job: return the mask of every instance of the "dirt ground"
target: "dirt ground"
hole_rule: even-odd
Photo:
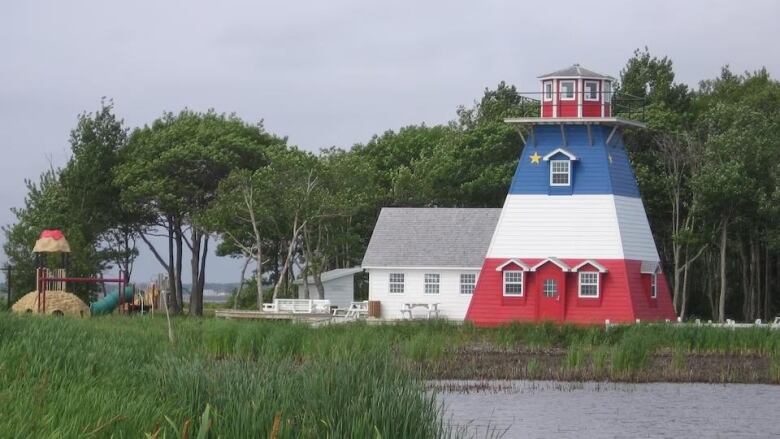
[[[450,351],[439,359],[425,361],[420,366],[427,379],[484,380],[505,380],[520,379],[574,381],[605,380],[623,382],[694,382],[717,383],[753,383],[780,384],[779,373],[780,365],[772,363],[772,359],[767,356],[750,354],[738,355],[659,352],[648,356],[640,365],[629,370],[619,370],[611,366],[609,357],[600,364],[590,355],[584,355],[576,365],[569,359],[567,351],[562,349],[506,349],[482,346],[472,346]]]

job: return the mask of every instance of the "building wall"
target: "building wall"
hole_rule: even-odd
[[[479,269],[407,269],[367,269],[369,276],[369,300],[380,300],[381,317],[387,319],[402,319],[401,309],[404,303],[438,303],[441,318],[462,321],[471,300],[472,294],[460,294],[460,274],[476,274],[478,283]],[[438,273],[440,277],[440,294],[424,294],[424,273]],[[389,273],[405,273],[405,288],[402,294],[389,294]],[[423,316],[426,311],[418,307],[414,312],[416,317]]]
[[[332,306],[337,306],[340,308],[348,308],[354,299],[354,275],[347,275],[335,279],[323,281],[323,285],[325,290],[325,299],[330,300]],[[309,286],[309,298],[312,299],[316,298],[318,293],[315,285],[312,282]],[[305,289],[303,284],[298,284],[298,297],[302,299],[305,298]]]
[[[652,299],[642,282],[644,276],[640,272],[641,261],[623,260],[598,260],[608,271],[600,276],[600,295],[596,298],[578,297],[579,281],[577,272],[564,272],[552,263],[547,263],[535,272],[525,272],[523,297],[508,297],[503,295],[503,272],[495,270],[507,259],[486,259],[481,276],[477,283],[477,299],[471,303],[466,318],[480,325],[494,325],[515,321],[560,320],[540,312],[540,303],[542,299],[542,283],[544,279],[553,277],[559,280],[563,321],[588,324],[603,324],[607,319],[613,322],[632,322],[637,318],[644,320],[675,319],[668,289],[662,275],[658,276],[659,282],[658,298]],[[580,263],[583,259],[564,259],[565,263],[573,267]],[[531,267],[540,260],[528,258],[521,260]]]

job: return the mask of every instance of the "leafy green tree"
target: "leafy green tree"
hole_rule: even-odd
[[[234,115],[218,114],[212,111],[201,113],[184,110],[178,114],[166,113],[151,125],[136,130],[131,134],[127,147],[120,152],[121,165],[117,167],[116,180],[123,189],[123,201],[138,211],[147,212],[153,220],[147,223],[141,237],[169,275],[175,295],[172,308],[178,311],[183,303],[182,270],[185,245],[191,252],[192,287],[189,313],[202,315],[202,296],[205,283],[205,271],[209,240],[209,234],[195,219],[214,199],[219,183],[234,170],[240,168],[253,169],[264,165],[266,149],[283,145],[286,141],[266,132],[261,125],[249,125]],[[148,239],[160,230],[164,231],[168,240],[167,259]]]

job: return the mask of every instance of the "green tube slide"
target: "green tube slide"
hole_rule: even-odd
[[[102,315],[111,313],[119,305],[119,296],[118,291],[114,291],[97,301],[90,304],[90,309],[91,315]],[[124,291],[125,302],[132,302],[134,295],[133,286],[127,286]]]

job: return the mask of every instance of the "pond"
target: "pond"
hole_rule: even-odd
[[[429,383],[444,406],[446,422],[454,428],[464,430],[469,437],[540,438],[684,438],[695,437],[718,438],[757,438],[780,437],[780,386],[731,384],[723,385],[691,383],[653,383],[637,384],[615,383],[574,383],[547,381],[434,381]]]

